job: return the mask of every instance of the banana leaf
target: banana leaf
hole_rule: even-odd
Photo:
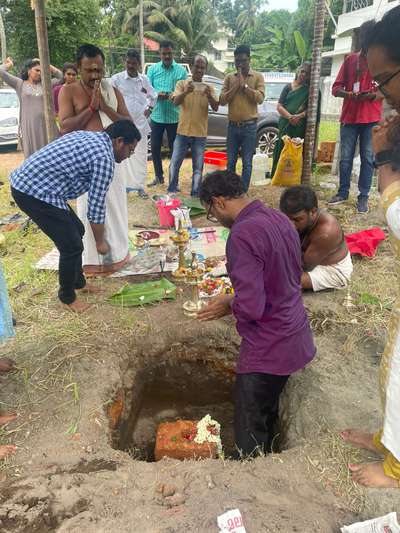
[[[198,216],[205,215],[206,211],[202,205],[199,199],[197,198],[180,197],[182,204],[189,208],[190,208],[190,217],[192,218]]]
[[[164,299],[174,300],[176,297],[176,286],[164,277],[157,281],[151,281],[134,284],[127,284],[119,291],[107,299],[107,302],[113,305],[124,307],[129,307],[140,306],[160,301]]]

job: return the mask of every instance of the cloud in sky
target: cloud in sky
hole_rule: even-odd
[[[298,4],[298,0],[269,0],[266,9],[267,11],[281,9],[286,9],[292,12],[296,10]]]

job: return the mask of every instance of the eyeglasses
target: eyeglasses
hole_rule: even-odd
[[[390,96],[389,94],[383,87],[389,83],[392,79],[400,73],[400,69],[399,69],[389,76],[386,80],[381,83],[377,85],[377,90],[378,90],[382,93],[385,98],[389,98]]]
[[[217,218],[213,215],[212,216],[211,210],[213,205],[211,201],[207,211],[206,218],[208,221],[216,223],[219,222]]]

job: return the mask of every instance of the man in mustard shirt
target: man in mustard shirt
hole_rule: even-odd
[[[174,92],[171,98],[175,106],[180,106],[180,111],[178,127],[173,149],[169,172],[169,184],[168,193],[178,192],[179,172],[189,146],[191,147],[193,173],[191,195],[197,197],[202,174],[208,126],[208,105],[217,112],[218,104],[213,87],[203,82],[203,77],[206,72],[208,64],[207,58],[201,55],[196,55],[192,67],[192,79],[178,81]]]
[[[235,50],[234,55],[237,72],[229,74],[224,78],[224,85],[220,97],[220,105],[228,105],[228,122],[227,140],[228,170],[235,173],[238,155],[240,149],[243,165],[242,178],[246,192],[249,187],[252,170],[252,160],[255,149],[257,131],[258,105],[264,101],[265,93],[265,85],[263,76],[250,68],[250,47],[246,45],[239,45]]]

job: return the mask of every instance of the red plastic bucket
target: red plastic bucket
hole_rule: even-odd
[[[216,170],[223,170],[227,168],[227,154],[223,152],[211,151],[206,151],[204,154],[204,165],[205,163],[204,173],[212,172]]]
[[[174,227],[174,218],[170,211],[177,208],[181,205],[181,201],[178,199],[172,199],[167,202],[164,200],[159,200],[155,203],[158,210],[159,216],[160,225],[164,227]]]

